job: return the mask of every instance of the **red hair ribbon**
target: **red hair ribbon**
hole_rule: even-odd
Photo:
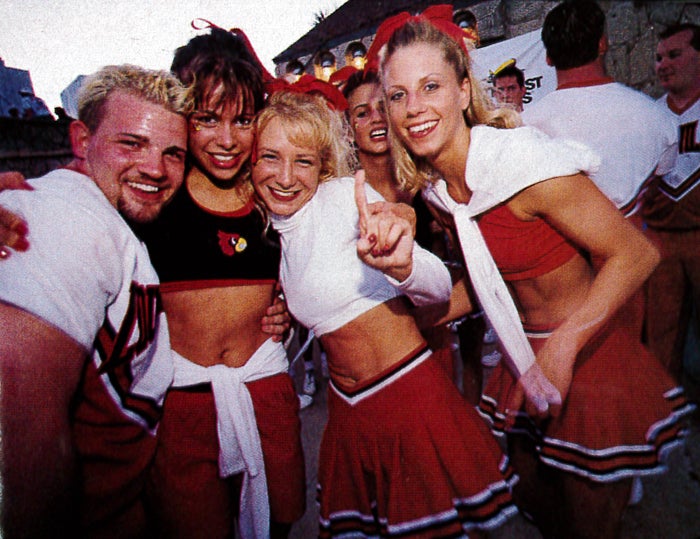
[[[230,28],[229,32],[240,37],[249,53],[255,61],[262,74],[263,82],[267,84],[276,79],[263,65],[244,31],[239,28]],[[202,18],[198,18],[191,21],[192,29],[199,30],[210,28],[223,29],[210,21]],[[204,23],[202,26],[198,26],[199,22]]]
[[[330,108],[341,112],[347,110],[348,106],[347,101],[343,95],[336,87],[331,84],[316,78],[309,74],[303,74],[296,82],[291,84],[283,79],[276,79],[265,86],[270,95],[281,91],[287,91],[296,93],[313,94],[318,94],[325,98],[327,103]]]
[[[269,95],[284,91],[302,94],[317,94],[322,96],[330,109],[341,112],[347,110],[348,106],[347,101],[343,95],[336,87],[309,74],[304,73],[295,83],[291,83],[281,78],[275,79],[266,85],[266,89]],[[254,133],[251,155],[251,161],[254,166],[257,161],[257,133]]]
[[[330,75],[328,82],[333,85],[341,84],[347,81],[349,78],[351,76],[359,70],[351,65],[347,65],[342,68],[336,71]]]
[[[468,51],[464,39],[465,35],[464,30],[453,22],[453,6],[448,4],[432,5],[424,10],[421,14],[414,16],[407,12],[402,12],[387,19],[378,27],[375,37],[368,51],[365,70],[378,72],[379,66],[379,52],[397,30],[410,22],[428,22],[440,31],[453,39],[468,56]]]

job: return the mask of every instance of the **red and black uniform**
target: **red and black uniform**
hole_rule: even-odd
[[[83,373],[72,402],[70,426],[80,478],[80,537],[145,537],[149,535],[144,487],[156,447],[156,431],[161,417],[163,400],[174,375],[168,330],[159,293],[158,280],[145,248],[91,178],[67,169],[58,169],[41,178],[29,181],[34,191],[10,190],[2,193],[2,205],[26,217],[31,234],[32,248],[25,252],[17,253],[0,265],[0,301],[16,306],[60,330],[88,352],[88,358],[74,367]],[[51,405],[40,400],[25,405],[41,407]],[[30,427],[42,429],[47,427],[38,423]]]
[[[441,537],[462,537],[474,530],[487,531],[499,526],[516,513],[509,491],[518,480],[505,456],[498,456],[488,429],[456,389],[443,367],[431,357],[430,349],[424,347],[371,379],[362,383],[351,392],[345,391],[330,381],[328,395],[328,421],[320,451],[318,496],[320,508],[320,537],[409,537],[418,538]]]
[[[674,169],[650,188],[642,208],[642,216],[647,227],[648,236],[660,250],[662,257],[661,262],[647,283],[647,300],[646,327],[648,343],[652,350],[674,375],[681,375],[683,352],[693,308],[700,313],[700,137],[698,133],[698,122],[700,118],[700,96],[689,106],[682,110],[672,106],[665,95],[658,101],[659,105],[669,109],[677,119],[679,136],[678,155]],[[695,331],[700,332],[700,327],[696,326]]]
[[[647,475],[663,471],[662,459],[669,448],[680,442],[685,433],[682,418],[692,410],[683,395],[683,391],[629,329],[618,312],[599,333],[586,344],[577,357],[571,387],[560,415],[538,424],[522,411],[518,412],[514,426],[506,428],[508,397],[517,382],[502,362],[495,370],[485,390],[479,407],[482,414],[491,422],[493,431],[498,435],[505,433],[529,435],[534,441],[541,461],[556,468],[602,483],[639,475]],[[510,281],[534,278],[556,269],[576,254],[576,248],[543,220],[523,221],[516,218],[506,205],[501,205],[482,216],[479,221],[481,231],[504,279]],[[526,327],[525,331],[536,354],[555,328]]]
[[[264,222],[262,216],[256,209],[252,200],[239,210],[232,212],[213,212],[202,207],[193,200],[185,185],[157,220],[137,231],[147,246],[150,257],[162,283],[161,290],[165,292],[239,285],[273,283],[277,281],[279,268],[280,248],[266,238],[275,236],[273,231],[263,238]]]
[[[235,212],[213,212],[200,206],[184,186],[157,220],[139,231],[147,246],[166,293],[188,290],[275,283],[278,277],[280,250],[274,241],[274,231],[265,236],[263,219],[252,200]],[[218,420],[212,383],[180,384],[176,362],[175,384],[166,397],[154,473],[155,491],[167,529],[176,529],[182,536],[207,535],[222,537],[232,533],[234,518],[238,512],[241,477],[221,478]],[[265,466],[271,520],[281,523],[291,523],[301,517],[305,508],[305,469],[301,444],[297,396],[285,366],[284,372],[245,382],[252,401]],[[268,341],[249,360],[249,364],[260,354],[286,354],[281,344]]]

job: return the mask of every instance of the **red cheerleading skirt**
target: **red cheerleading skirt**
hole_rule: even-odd
[[[639,341],[639,336],[632,332],[621,315],[625,311],[621,310],[602,331],[587,343],[577,357],[571,387],[560,415],[541,422],[535,421],[522,410],[516,412],[514,421],[505,420],[510,412],[504,409],[516,381],[503,362],[494,370],[481,399],[478,411],[490,422],[494,434],[526,435],[533,438],[542,463],[600,482],[608,482],[631,477],[659,473],[665,470],[664,462],[666,453],[682,441],[686,433],[684,418],[695,408],[686,399],[682,388],[666,371],[661,364]],[[525,331],[536,355],[544,344],[552,329],[526,327]]]
[[[329,383],[328,411],[329,417],[321,446],[319,469],[320,538],[347,535],[392,537],[399,536],[424,537],[460,536],[472,529],[492,529],[516,513],[511,497],[511,487],[518,480],[487,426],[462,396],[442,366],[434,360],[429,349],[423,348],[349,393]]]

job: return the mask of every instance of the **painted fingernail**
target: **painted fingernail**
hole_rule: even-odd
[[[368,237],[368,241],[371,243],[375,243],[377,239],[375,234],[370,234]]]
[[[25,235],[29,232],[28,227],[26,223],[22,221],[18,221],[12,228],[17,234],[21,235]]]
[[[15,241],[14,246],[13,246],[15,250],[20,251],[24,251],[28,250],[29,246],[29,241],[25,238],[19,238],[19,239]]]

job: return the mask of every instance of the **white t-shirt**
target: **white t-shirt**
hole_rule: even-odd
[[[152,431],[157,420],[153,411],[160,406],[173,377],[173,367],[167,326],[159,294],[157,277],[144,246],[90,178],[76,172],[61,169],[29,182],[35,189],[31,192],[16,190],[0,193],[0,204],[22,216],[28,222],[30,247],[26,252],[16,252],[0,264],[0,300],[25,310],[64,332],[91,354],[105,389],[124,414],[133,421]]]
[[[566,138],[586,144],[601,156],[600,169],[590,177],[605,195],[628,217],[637,211],[640,196],[646,187],[646,183],[652,174],[663,175],[671,170],[675,161],[677,134],[673,118],[654,103],[652,99],[640,92],[618,83],[609,83],[559,89],[545,96],[535,104],[527,108],[522,115],[524,124],[539,128],[550,136]]]
[[[370,309],[404,293],[417,305],[447,301],[451,291],[451,279],[445,266],[437,257],[414,242],[412,274],[401,284],[362,262],[357,256],[356,245],[359,234],[359,215],[354,199],[354,178],[335,178],[320,184],[313,198],[291,217],[272,216],[272,225],[280,234],[282,249],[280,279],[290,312],[301,323],[320,335],[336,330]],[[373,188],[366,184],[368,202],[375,202],[383,199]]]

